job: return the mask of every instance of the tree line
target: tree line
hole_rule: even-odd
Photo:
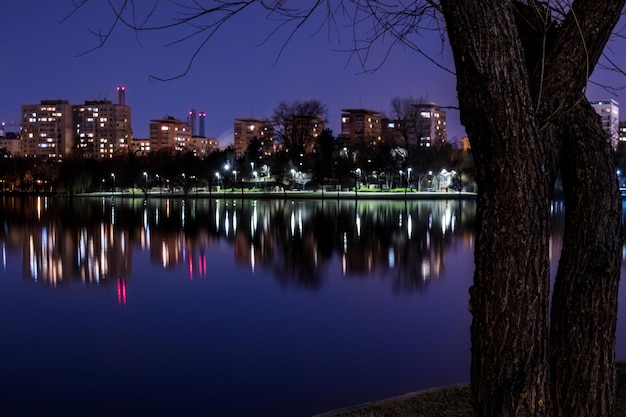
[[[73,154],[60,161],[14,157],[0,158],[0,190],[6,192],[47,192],[69,194],[137,188],[144,190],[156,187],[167,190],[177,189],[187,191],[200,188],[274,188],[317,189],[323,187],[337,189],[352,188],[356,186],[386,189],[401,187],[419,188],[442,170],[457,171],[456,190],[473,181],[474,169],[471,153],[457,149],[446,143],[440,146],[427,148],[416,145],[401,147],[385,142],[372,147],[365,144],[349,147],[329,129],[325,129],[314,139],[310,152],[302,152],[302,141],[294,141],[294,146],[287,144],[268,154],[258,138],[251,140],[242,156],[237,156],[233,146],[213,152],[204,158],[199,158],[191,151],[176,153],[160,151],[142,155],[132,152],[110,159],[92,159]]]

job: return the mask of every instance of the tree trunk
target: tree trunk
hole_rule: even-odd
[[[589,103],[582,98],[563,120],[563,145],[561,169],[564,184],[566,213],[564,243],[555,284],[551,316],[551,366],[555,416],[612,416],[615,391],[614,355],[618,288],[621,259],[621,205],[611,146],[606,133],[602,130],[599,117]]]
[[[509,3],[501,0],[473,1],[443,0],[442,4],[455,60],[461,117],[470,139],[476,164],[479,193],[477,209],[478,226],[475,253],[474,285],[471,290],[472,325],[471,329],[472,343],[471,384],[475,408],[479,416],[545,416],[550,414],[547,346],[548,328],[549,258],[549,206],[556,168],[548,164],[555,159],[546,154],[554,149],[542,138],[537,128],[522,48],[518,38]]]

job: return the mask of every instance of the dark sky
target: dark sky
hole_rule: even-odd
[[[117,102],[116,85],[126,85],[126,103],[132,107],[132,124],[135,138],[147,138],[149,120],[170,115],[184,120],[190,109],[207,112],[206,134],[220,139],[221,146],[232,143],[233,119],[244,117],[269,117],[279,101],[318,99],[328,107],[328,127],[340,134],[340,109],[362,107],[388,114],[392,97],[423,97],[445,106],[457,106],[454,77],[414,51],[397,47],[386,59],[381,68],[372,73],[364,73],[362,65],[347,52],[353,48],[351,29],[340,27],[338,32],[330,32],[321,24],[323,16],[313,16],[310,24],[304,25],[280,52],[289,31],[281,31],[268,41],[264,41],[277,23],[265,20],[266,13],[257,8],[249,10],[225,25],[200,53],[188,74],[180,79],[166,82],[151,80],[149,76],[170,77],[182,73],[201,39],[197,38],[166,46],[189,33],[189,27],[168,31],[135,33],[120,25],[105,46],[84,54],[99,43],[90,30],[107,31],[113,16],[104,1],[90,0],[84,8],[62,23],[72,9],[70,0],[41,1],[37,0],[19,0],[3,5],[3,22],[0,28],[2,47],[0,122],[19,121],[21,105],[38,103],[43,99],[64,99],[78,105],[87,100],[108,99]],[[443,66],[452,68],[450,54],[433,33],[415,41]],[[448,138],[461,137],[464,133],[456,109],[448,111]],[[609,44],[614,53],[610,57],[619,64],[626,64],[626,55],[622,54],[625,44],[623,40]],[[626,85],[626,77],[604,71],[602,82],[618,87]],[[608,93],[596,86],[589,86],[589,99],[621,98]],[[383,60],[385,48],[381,45],[372,52],[367,68],[375,67]],[[161,2],[168,8],[173,3]]]

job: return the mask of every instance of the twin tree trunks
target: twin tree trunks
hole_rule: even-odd
[[[479,416],[612,416],[616,387],[614,357],[618,283],[621,263],[621,204],[610,142],[601,127],[600,120],[584,96],[584,88],[623,10],[624,0],[577,0],[567,3],[562,16],[555,21],[546,7],[556,2],[521,2],[506,0],[440,0],[454,56],[461,118],[468,132],[476,165],[479,193],[474,285],[470,290],[473,319],[471,381],[474,404]],[[558,172],[564,183],[566,219],[563,247],[561,257],[550,301],[550,205]]]

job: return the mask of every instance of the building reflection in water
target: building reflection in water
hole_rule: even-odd
[[[4,221],[0,237],[3,263],[6,269],[7,250],[22,250],[23,276],[27,279],[55,286],[61,286],[73,280],[95,285],[116,285],[119,303],[126,303],[126,281],[132,279],[133,251],[148,253],[151,262],[165,268],[186,267],[189,279],[205,278],[218,259],[212,258],[210,249],[219,243],[231,247],[235,262],[255,272],[261,268],[271,271],[279,284],[313,289],[320,287],[330,275],[358,280],[378,275],[388,281],[395,291],[404,292],[420,291],[443,274],[446,266],[446,253],[458,247],[474,247],[475,205],[473,201],[364,201],[326,200],[322,201],[173,199],[56,199],[41,197],[2,197],[0,207]]]

